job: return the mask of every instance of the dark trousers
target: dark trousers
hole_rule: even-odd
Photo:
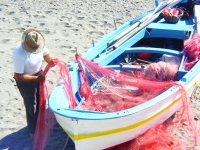
[[[27,125],[30,133],[33,134],[35,133],[35,129],[36,127],[37,121],[39,110],[39,106],[40,90],[39,92],[40,83],[38,82],[21,82],[17,80],[15,80],[17,84],[17,86],[23,98],[26,111],[26,113]]]

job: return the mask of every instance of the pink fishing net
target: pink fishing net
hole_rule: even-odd
[[[164,122],[164,123],[157,126],[153,128],[150,128],[148,131],[131,141],[124,143],[113,148],[107,149],[108,150],[190,150],[199,149],[200,147],[200,139],[199,134],[193,114],[190,103],[188,100],[187,95],[183,87],[181,90],[183,93],[182,97],[183,107],[173,116]]]
[[[157,127],[149,129],[145,134],[141,135],[137,138],[134,140],[123,144],[113,149],[116,150],[189,150],[189,148],[183,144],[179,137],[174,134],[170,134],[172,133],[168,131],[168,129],[167,125],[164,125],[167,123],[159,125]]]
[[[148,66],[147,69],[142,71],[136,68],[128,71],[124,71],[121,67],[120,71],[117,71],[111,68],[106,68],[98,65],[85,59],[78,55],[76,55],[77,62],[78,62],[81,73],[82,80],[82,84],[80,90],[81,96],[85,98],[85,102],[82,104],[77,106],[76,109],[84,109],[110,112],[114,112],[127,109],[138,105],[144,103],[162,93],[168,89],[173,86],[179,86],[179,94],[183,96],[181,96],[182,108],[168,124],[162,125],[149,130],[148,132],[135,139],[132,143],[128,143],[130,148],[127,148],[127,143],[121,146],[120,145],[121,149],[132,150],[142,150],[146,149],[151,150],[175,149],[180,150],[189,149],[193,149],[195,145],[200,146],[199,134],[194,120],[194,116],[190,105],[190,101],[184,88],[181,84],[175,81],[178,68],[178,64],[175,62],[163,62],[153,63]],[[185,143],[177,136],[173,133],[178,130],[181,130],[186,133],[189,137]],[[91,87],[90,89],[89,83],[96,84],[92,91]],[[190,144],[188,146],[188,140]],[[190,145],[192,142],[192,146]]]
[[[48,80],[45,80],[47,81],[41,83],[40,86],[40,99],[39,114],[36,129],[35,133],[34,138],[33,150],[42,150],[44,149],[50,132],[53,128],[54,122],[55,122],[54,115],[48,108],[48,100],[51,93],[51,88]],[[70,75],[68,69],[64,63],[60,60],[56,58],[56,59],[51,60],[47,65],[44,71],[47,77],[52,66],[56,65],[58,73],[60,74],[60,78],[58,78],[58,82],[59,81],[63,78],[63,82],[61,83],[63,86],[65,91],[66,97],[67,95],[69,102],[70,100],[70,107],[73,108],[75,107],[75,101],[74,96],[72,91],[71,80]]]
[[[173,80],[175,80],[176,76],[177,68],[178,70],[177,64],[170,63],[168,64],[164,62],[154,63],[150,64],[146,71],[140,71],[136,68],[126,71],[117,71],[113,69],[109,68],[109,69],[98,65],[87,60],[83,58],[76,54],[77,61],[79,65],[81,77],[82,77],[82,83],[83,83],[80,87],[80,95],[85,98],[85,102],[83,104],[76,107],[78,109],[86,109],[99,111],[112,112],[118,111],[133,107],[145,102],[155,97],[163,92],[167,89],[176,84]],[[91,90],[89,83],[96,86]]]
[[[192,38],[185,41],[184,44],[184,49],[183,53],[186,57],[184,64],[184,69],[186,70],[190,70],[197,62],[200,58],[200,34],[197,34],[196,32]]]
[[[169,150],[173,149],[178,150],[182,150],[193,149],[195,145],[200,146],[199,134],[196,126],[190,104],[190,100],[183,86],[176,82],[176,74],[178,70],[179,64],[178,62],[164,62],[152,63],[142,68],[139,66],[135,66],[131,68],[127,68],[121,64],[121,68],[117,70],[107,67],[101,66],[85,59],[76,53],[76,59],[78,63],[80,79],[80,87],[77,91],[82,99],[78,105],[76,102],[75,94],[73,94],[71,77],[67,67],[62,61],[56,58],[47,65],[44,71],[47,75],[53,63],[58,68],[58,72],[60,75],[59,84],[62,84],[65,90],[66,96],[70,103],[70,108],[109,112],[115,112],[133,107],[143,103],[159,95],[168,89],[173,86],[178,86],[183,108],[179,111],[165,123],[151,129],[134,140],[119,146],[113,149],[120,150],[126,149],[127,150]],[[43,150],[45,146],[50,130],[53,128],[54,120],[53,114],[49,110],[47,106],[49,96],[51,92],[49,86],[48,81],[44,81],[41,85],[40,93],[41,95],[39,116],[34,141],[34,150]],[[187,45],[193,45],[189,42],[195,42],[192,40],[185,42],[185,46],[184,53],[187,57],[185,64],[185,68],[188,69],[193,66],[198,58],[198,46],[192,50]],[[177,133],[178,131],[185,132],[187,140],[181,140]],[[198,39],[198,34],[193,37]],[[195,52],[194,55],[189,52]],[[189,141],[190,144],[186,143]]]

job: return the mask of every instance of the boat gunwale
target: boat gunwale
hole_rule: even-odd
[[[178,86],[173,86],[161,94],[154,98],[144,103],[134,107],[124,110],[116,112],[106,113],[99,112],[93,111],[82,111],[76,110],[76,111],[69,108],[62,109],[58,108],[55,108],[56,104],[51,100],[54,96],[54,94],[51,95],[49,104],[50,108],[54,113],[73,119],[89,120],[93,120],[112,119],[117,118],[133,114],[148,108],[152,106],[166,98],[174,92],[176,92],[180,89],[179,88]],[[191,80],[200,73],[200,62],[199,62],[183,77],[184,79],[184,81],[181,80],[177,82],[181,83],[184,86],[190,83]],[[199,82],[200,78],[200,77],[196,80],[195,80],[194,84],[186,90],[189,90]],[[62,86],[58,86],[55,88],[63,88]],[[81,112],[83,115],[82,117],[80,114]]]

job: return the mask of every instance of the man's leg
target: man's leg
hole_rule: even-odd
[[[21,82],[16,80],[17,86],[23,98],[26,111],[27,125],[30,133],[33,134],[35,133],[36,123],[37,125],[37,119],[39,111],[39,84],[41,83],[35,82],[28,83],[24,82]]]

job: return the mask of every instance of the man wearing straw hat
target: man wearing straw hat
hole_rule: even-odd
[[[13,52],[12,59],[13,57],[14,69],[14,77],[18,88],[23,98],[26,111],[26,113],[27,125],[30,133],[30,137],[34,135],[37,121],[39,106],[39,101],[40,95],[39,90],[40,82],[44,81],[45,79],[45,75],[43,75],[42,68],[42,62],[44,59],[47,63],[53,58],[49,51],[45,46],[45,41],[43,36],[38,30],[32,29],[27,29],[23,34],[21,44],[17,45]]]

